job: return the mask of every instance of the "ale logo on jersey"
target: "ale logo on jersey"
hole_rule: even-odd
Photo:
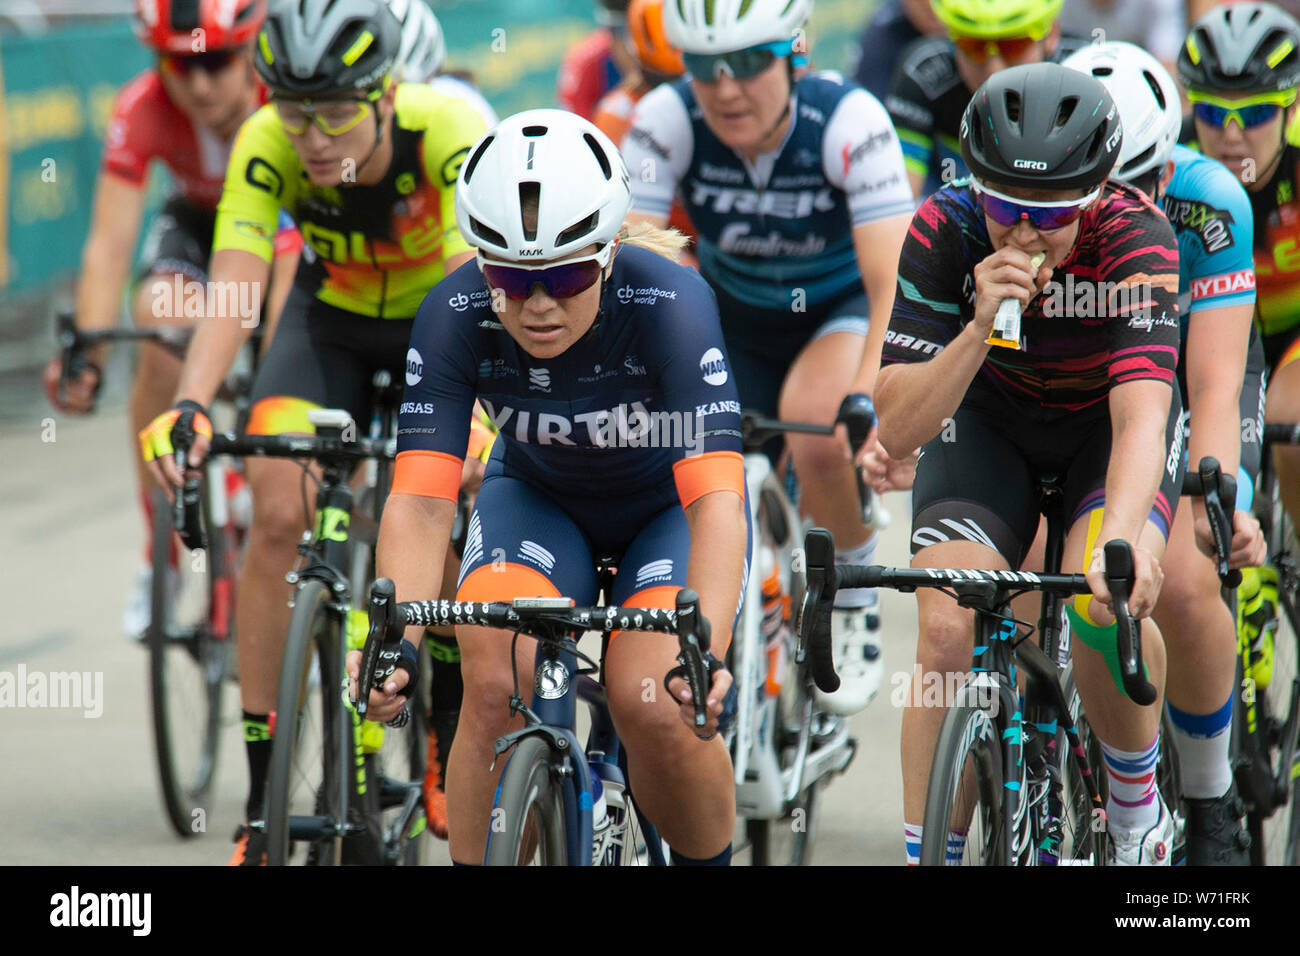
[[[727,381],[728,377],[725,361],[720,349],[714,347],[707,350],[702,356],[699,363],[704,382],[712,386],[721,386]]]
[[[417,384],[422,380],[423,370],[423,360],[420,352],[414,348],[410,348],[407,353],[405,375],[406,383],[409,387]]]

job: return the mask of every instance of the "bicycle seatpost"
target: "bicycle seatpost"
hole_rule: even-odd
[[[1104,550],[1106,567],[1105,576],[1112,597],[1117,627],[1118,656],[1125,693],[1139,706],[1146,706],[1157,700],[1156,688],[1143,676],[1140,624],[1132,618],[1128,603],[1134,581],[1134,564],[1131,548],[1125,540],[1117,539],[1106,543]]]

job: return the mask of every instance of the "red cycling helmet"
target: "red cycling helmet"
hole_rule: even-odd
[[[136,33],[145,45],[162,53],[185,54],[215,51],[245,45],[254,40],[266,16],[267,0],[136,0]]]

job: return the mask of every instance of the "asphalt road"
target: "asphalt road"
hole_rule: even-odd
[[[0,676],[78,671],[92,675],[87,687],[102,689],[80,708],[35,708],[0,705],[0,762],[7,778],[0,790],[0,864],[216,865],[229,859],[231,835],[241,820],[246,777],[237,696],[229,693],[215,797],[206,820],[206,833],[184,841],[173,835],[164,818],[157,782],[150,723],[145,651],[122,637],[119,620],[128,590],[143,559],[143,529],[135,499],[125,417],[120,411],[85,419],[56,418],[38,406],[15,415],[13,407],[0,429],[0,540],[4,542],[0,592],[5,610],[0,628]],[[886,591],[884,601],[886,681],[875,701],[852,722],[859,747],[854,764],[825,791],[814,853],[818,864],[902,863],[901,804],[898,741],[901,711],[889,703],[890,675],[909,672],[914,659],[915,605],[913,598]],[[883,563],[906,563],[906,501],[892,495],[885,501],[899,520],[884,535],[877,559]],[[446,843],[431,841],[430,862],[447,863]]]

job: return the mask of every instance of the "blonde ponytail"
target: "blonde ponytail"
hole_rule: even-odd
[[[689,243],[689,237],[672,227],[661,228],[644,221],[629,223],[625,222],[620,229],[618,238],[623,243],[647,249],[677,263],[681,252]]]

